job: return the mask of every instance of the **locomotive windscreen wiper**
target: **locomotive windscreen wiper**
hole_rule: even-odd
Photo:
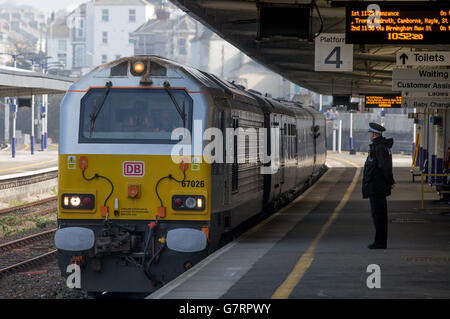
[[[112,86],[112,82],[111,81],[107,81],[105,85],[106,90],[105,91],[99,106],[98,109],[94,103],[94,105],[93,109],[90,115],[91,123],[89,130],[90,134],[90,138],[92,136],[92,132],[93,132],[96,119],[98,116],[104,104]]]
[[[170,85],[168,82],[165,82],[164,85],[165,90],[170,97],[173,103],[177,110],[177,111],[181,118],[183,122],[183,128],[185,128],[186,127],[185,122],[185,104],[183,99],[183,108],[181,108],[173,95],[170,91],[169,89]]]

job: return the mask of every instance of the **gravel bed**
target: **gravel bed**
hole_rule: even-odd
[[[0,279],[0,299],[83,299],[88,298],[87,294],[80,290],[67,288],[65,279],[61,275],[56,259],[25,271],[8,275]],[[53,237],[40,240],[7,252],[0,253],[0,268],[37,256],[54,249]],[[46,229],[38,229],[25,235],[40,232]],[[13,240],[12,236],[7,238],[7,241]],[[24,236],[23,234],[14,237],[20,238]],[[48,226],[49,230],[55,226]]]
[[[87,293],[80,290],[67,288],[65,279],[61,275],[60,271],[57,265],[57,261],[54,260],[44,265],[37,266],[37,267],[26,272],[13,274],[0,279],[0,299],[85,299],[90,298]]]

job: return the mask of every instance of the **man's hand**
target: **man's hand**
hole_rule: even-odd
[[[391,189],[395,189],[394,188],[396,184],[392,184],[391,187]]]

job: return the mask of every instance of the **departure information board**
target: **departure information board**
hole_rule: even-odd
[[[450,44],[450,5],[444,4],[439,6],[435,5],[391,5],[378,3],[380,4],[376,4],[379,8],[379,16],[375,18],[375,11],[366,4],[358,4],[346,7],[346,44]]]
[[[385,94],[381,95],[365,95],[365,107],[368,108],[400,108],[402,105],[401,95],[393,94]]]

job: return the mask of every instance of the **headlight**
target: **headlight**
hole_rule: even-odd
[[[196,207],[196,200],[192,197],[188,197],[187,199],[186,197],[185,203],[186,207],[190,209],[194,209],[192,208]]]
[[[130,70],[132,75],[136,76],[140,76],[145,73],[146,69],[146,65],[145,63],[141,61],[138,61],[131,64],[131,70]]]
[[[70,203],[72,207],[77,207],[81,204],[81,200],[79,196],[72,196],[70,199]]]

